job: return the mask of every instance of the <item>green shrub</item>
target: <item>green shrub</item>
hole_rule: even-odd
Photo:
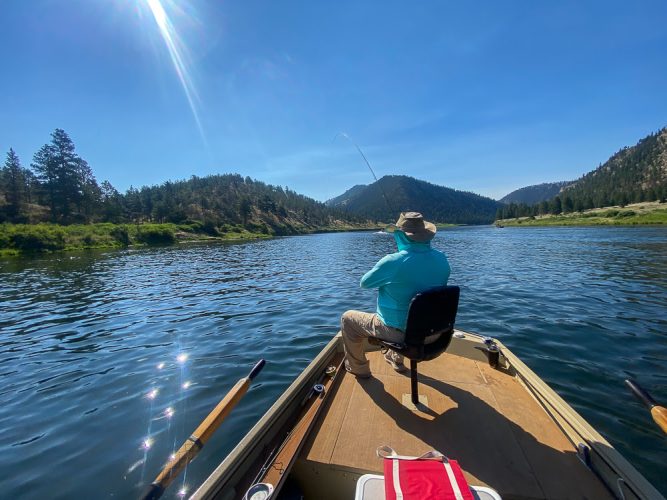
[[[13,247],[22,252],[32,252],[61,250],[65,248],[65,237],[64,233],[61,229],[57,229],[41,226],[29,227],[31,226],[23,226],[22,231],[14,233],[11,237],[11,242]]]
[[[202,226],[202,222],[196,221],[187,220],[183,223],[177,225],[177,230],[190,233],[196,233],[201,231]]]
[[[95,246],[96,242],[96,241],[93,235],[89,233],[89,234],[84,235],[82,239],[83,244],[87,247],[91,247]]]
[[[173,228],[167,226],[151,225],[143,225],[145,226],[140,226],[137,232],[137,240],[142,243],[149,245],[168,245],[176,242],[175,232],[174,232]]]
[[[118,226],[111,230],[110,234],[120,245],[125,247],[129,245],[131,241],[128,229],[126,226]]]
[[[629,211],[623,211],[618,213],[617,218],[631,217],[636,215],[636,212],[632,210],[627,210]]]
[[[0,226],[0,249],[7,248],[9,248],[11,244],[11,236],[10,236],[8,228],[6,224],[2,224],[2,226]]]
[[[215,222],[211,220],[205,220],[200,229],[201,231],[202,232],[211,236],[219,236],[220,234],[217,227],[216,226]]]

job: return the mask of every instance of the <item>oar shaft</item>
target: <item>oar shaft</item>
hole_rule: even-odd
[[[625,381],[626,384],[631,390],[636,397],[650,409],[657,405],[656,401],[636,382],[627,378]]]
[[[239,380],[234,386],[216,406],[183,444],[153,482],[143,498],[145,500],[153,500],[159,498],[170,483],[196,455],[247,391],[252,381],[265,365],[265,360],[260,360],[253,368],[248,376]]]
[[[656,401],[651,397],[649,393],[645,390],[636,382],[632,380],[625,380],[626,385],[630,388],[635,396],[650,410],[652,418],[659,427],[667,434],[667,408],[658,405]]]

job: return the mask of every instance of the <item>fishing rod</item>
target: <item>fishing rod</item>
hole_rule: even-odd
[[[365,162],[372,174],[375,180],[377,185],[381,191],[387,205],[390,210],[392,218],[395,212],[396,213],[391,204],[375,173],[372,168],[370,163],[365,155],[357,143],[352,140],[347,133],[343,132],[339,132],[334,138],[332,142],[335,141],[338,136],[341,136],[348,140],[357,150]]]

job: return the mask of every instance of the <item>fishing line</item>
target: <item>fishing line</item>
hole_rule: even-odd
[[[384,190],[380,184],[376,175],[372,168],[370,163],[361,149],[349,136],[346,132],[339,132],[334,138],[332,142],[334,142],[338,136],[341,136],[348,140],[357,150],[365,162],[372,174],[375,180],[377,185],[380,190],[391,213],[390,214],[392,217],[395,212]]]

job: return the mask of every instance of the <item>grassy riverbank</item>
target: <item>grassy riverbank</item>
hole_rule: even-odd
[[[525,217],[513,219],[504,219],[496,221],[496,225],[509,226],[581,226],[604,225],[632,225],[655,224],[667,224],[667,205],[663,203],[651,202],[649,203],[640,203],[628,205],[624,207],[616,206],[558,215],[547,215],[532,217]]]
[[[107,223],[68,225],[44,224],[0,224],[0,255],[14,255],[29,253],[108,248],[120,248],[135,246],[172,245],[180,242],[203,241],[234,241],[272,238],[276,234],[266,226],[253,226],[249,228],[238,225],[225,225],[218,227],[207,226],[197,221],[186,224],[175,224],[171,223],[157,224],[148,223],[140,224],[117,224]],[[370,227],[357,227],[341,223],[319,228],[291,228],[290,234],[306,234],[318,232],[335,232],[374,229]]]
[[[207,228],[198,223],[186,224],[123,224],[100,223],[96,224],[75,225],[35,224],[0,224],[0,254],[7,255],[23,253],[100,248],[119,248],[131,246],[170,245],[180,241],[213,239],[220,240],[235,240],[269,238],[269,234],[249,231],[239,226],[231,226],[219,228]]]

